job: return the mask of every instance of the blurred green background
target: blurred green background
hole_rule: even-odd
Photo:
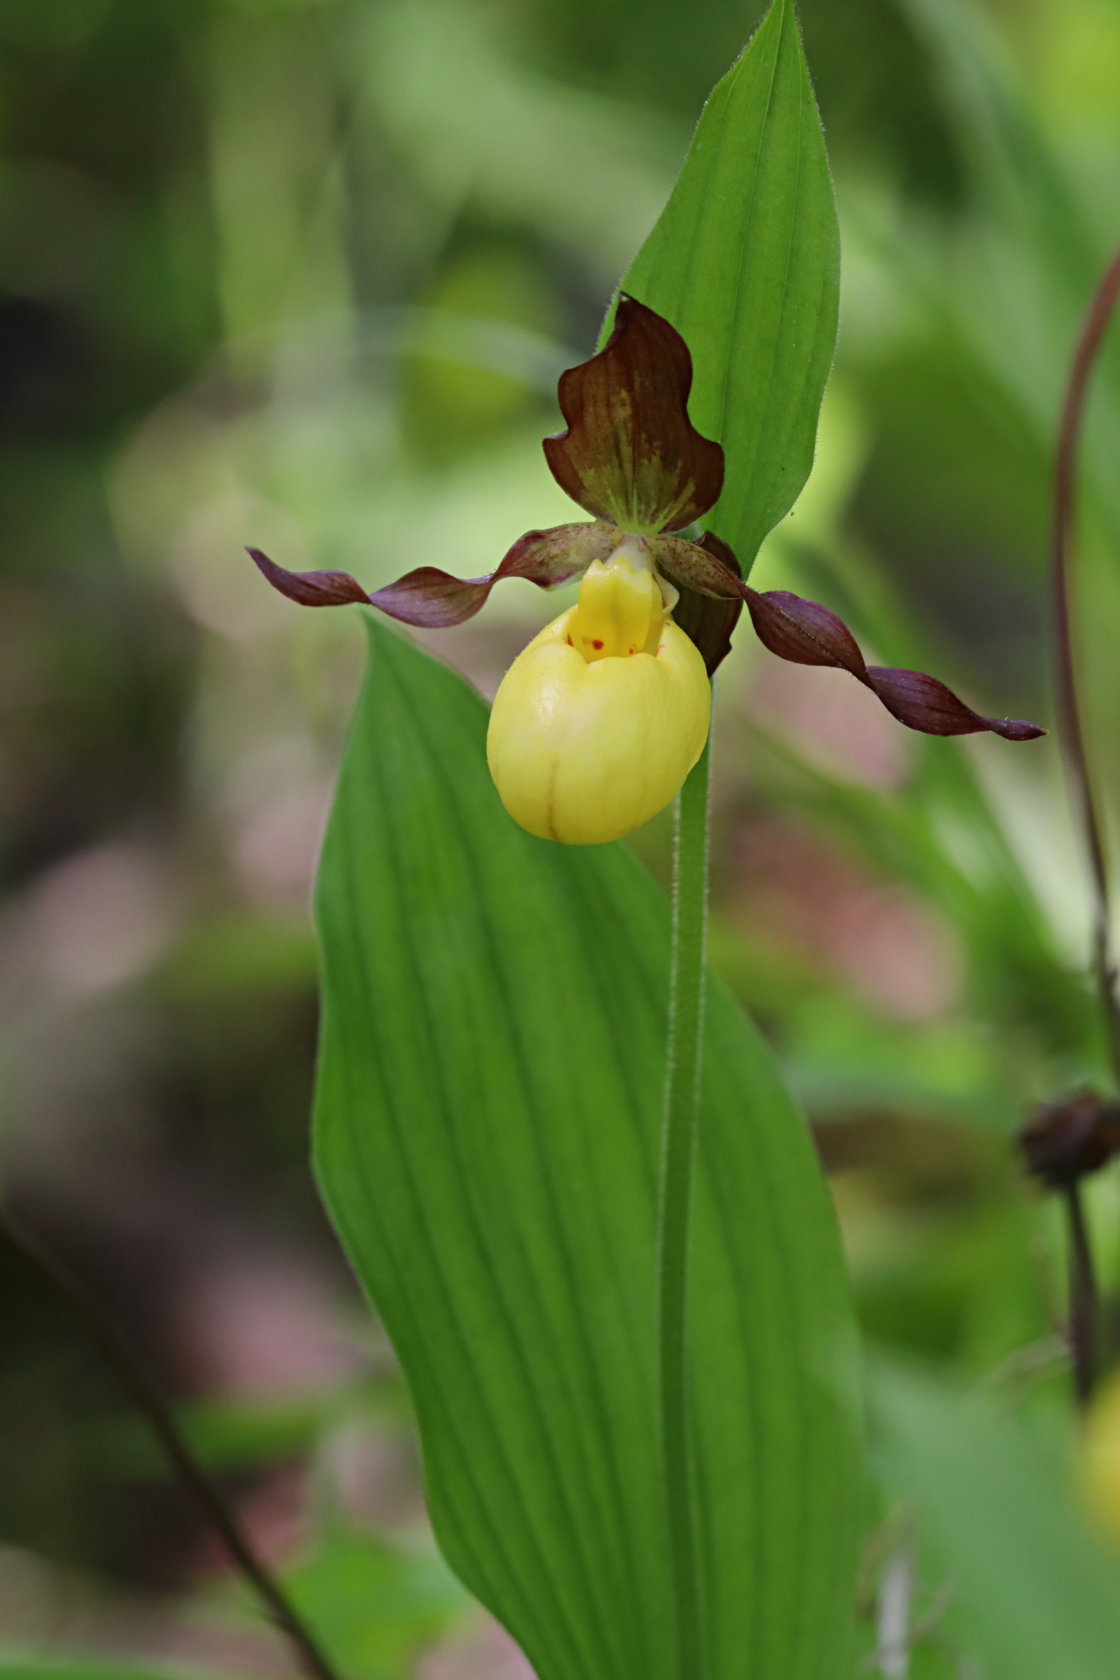
[[[305,1159],[317,1006],[308,889],[363,645],[356,614],[302,614],[267,590],[242,552],[256,542],[288,566],[342,566],[372,588],[418,563],[483,573],[522,531],[567,517],[538,445],[557,424],[555,376],[589,352],[614,284],[659,211],[703,100],[758,20],[760,5],[626,0],[4,0],[0,18],[0,1155],[6,1197],[112,1307],[184,1412],[261,1547],[285,1564],[355,1675],[519,1675],[518,1655],[464,1605],[428,1543],[405,1397],[319,1214]],[[1061,1365],[1054,1342],[1063,1285],[1059,1221],[1020,1183],[1009,1137],[1030,1104],[1104,1072],[1093,1006],[1082,981],[1087,919],[1079,849],[1066,819],[1055,747],[910,737],[841,674],[783,667],[743,634],[718,683],[713,949],[716,963],[774,1040],[817,1131],[845,1228],[863,1322],[876,1348],[920,1354],[960,1382],[1018,1387]],[[928,664],[984,709],[1051,722],[1045,565],[1050,442],[1077,321],[1120,230],[1120,10],[1104,0],[801,0],[802,21],[833,160],[845,256],[840,346],[810,488],[758,559],[758,584],[799,589],[841,610],[884,664]],[[95,1361],[33,1277],[0,1257],[0,1651],[87,1648],[241,1672],[284,1673],[285,1655],[245,1606]],[[1120,794],[1114,721],[1120,706],[1120,348],[1111,348],[1090,404],[1080,553],[1086,696],[1105,799]],[[513,583],[472,623],[428,642],[491,693],[510,657],[556,607]],[[1093,1201],[1107,1260],[1120,1226],[1115,1185],[1102,1181]],[[654,871],[667,872],[667,817],[634,840]]]

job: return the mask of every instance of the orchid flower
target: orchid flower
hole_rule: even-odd
[[[729,546],[710,531],[696,542],[678,534],[715,506],[724,482],[724,450],[693,428],[687,410],[693,369],[687,345],[668,321],[623,293],[610,337],[601,352],[560,376],[558,396],[567,431],[544,439],[545,457],[556,481],[593,519],[525,534],[486,577],[464,580],[427,565],[370,594],[343,571],[288,572],[255,548],[248,551],[268,582],[292,600],[311,607],[364,602],[405,623],[434,629],[459,624],[480,610],[497,581],[525,577],[546,590],[582,577],[578,601],[530,642],[504,677],[492,709],[487,746],[489,767],[505,808],[530,833],[574,844],[618,839],[670,802],[703,750],[709,727],[712,674],[725,656],[744,603],[758,637],[771,652],[795,663],[843,668],[872,691],[897,720],[918,731],[942,736],[989,731],[1014,741],[1044,733],[1030,722],[983,717],[937,679],[915,671],[867,666],[851,632],[831,610],[785,591],[759,592],[748,585]]]

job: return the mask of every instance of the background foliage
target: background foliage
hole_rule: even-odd
[[[382,1338],[369,1328],[313,1198],[304,1164],[316,1003],[307,885],[362,656],[361,629],[348,615],[299,615],[263,590],[239,549],[254,540],[290,564],[341,565],[372,587],[424,560],[481,573],[522,530],[567,517],[538,450],[555,421],[554,376],[593,345],[605,302],[662,205],[702,100],[757,20],[752,8],[647,4],[210,0],[207,4],[8,0],[0,13],[0,977],[0,1099],[6,1193],[112,1303],[176,1395],[263,1544],[284,1560],[356,1674],[496,1672],[518,1660],[467,1608],[425,1538],[406,1404]],[[1100,1052],[1080,975],[1085,906],[1050,741],[1030,750],[906,737],[839,673],[792,671],[743,639],[721,676],[716,748],[714,958],[776,1047],[818,1131],[871,1344],[1012,1400],[1046,1359],[1061,1285],[1057,1221],[1020,1186],[1007,1139],[1024,1106],[1100,1069]],[[1075,320],[1114,239],[1120,27],[1109,1],[806,0],[800,9],[839,198],[844,257],[840,344],[811,487],[759,556],[753,581],[828,599],[885,661],[930,663],[984,708],[1050,720],[1043,626],[1047,453]],[[273,1643],[246,1613],[108,1385],[34,1286],[5,1261],[0,1290],[0,1640],[11,1651],[85,1648],[276,1672]],[[1083,531],[1089,711],[1108,801],[1115,804],[1117,691],[1120,351],[1112,347],[1089,415]],[[541,597],[512,584],[481,621],[440,637],[439,650],[487,691],[541,614]],[[968,1633],[948,1610],[919,1662],[934,1677]],[[636,838],[639,854],[663,876],[668,829],[660,820]],[[1061,1375],[1030,1385],[1031,1408],[1058,1417]],[[1115,1187],[1102,1182],[1093,1208],[1105,1241],[1116,1226]],[[934,1599],[946,1566],[931,1555],[921,1589]]]

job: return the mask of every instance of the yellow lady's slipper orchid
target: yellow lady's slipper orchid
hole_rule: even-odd
[[[655,814],[674,796],[703,750],[709,726],[711,689],[704,660],[696,646],[665,611],[678,592],[656,578],[648,544],[631,536],[604,562],[594,561],[583,578],[578,603],[542,630],[511,665],[494,700],[487,741],[488,765],[505,808],[520,825],[537,836],[579,845],[618,839]]]
[[[519,576],[547,589],[583,577],[578,604],[538,635],[513,664],[498,692],[489,730],[487,758],[505,808],[531,833],[575,843],[604,841],[626,834],[670,800],[703,750],[710,712],[710,676],[725,656],[744,603],[760,640],[777,656],[794,662],[845,669],[908,727],[943,736],[987,730],[1020,741],[1043,733],[1027,721],[981,717],[938,680],[919,672],[867,666],[852,634],[835,613],[786,591],[758,592],[745,581],[731,548],[710,530],[696,542],[680,534],[717,506],[725,480],[723,448],[694,429],[687,411],[693,364],[685,341],[668,321],[623,293],[608,342],[598,354],[560,376],[557,395],[568,430],[543,440],[546,459],[556,481],[593,519],[524,534],[489,575],[465,579],[424,564],[370,594],[348,573],[331,570],[291,572],[252,547],[248,552],[272,587],[304,606],[367,603],[403,622],[431,629],[461,623],[478,612],[499,580]]]

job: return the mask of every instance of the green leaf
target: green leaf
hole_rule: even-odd
[[[746,573],[764,537],[791,507],[811,470],[820,404],[835,350],[839,291],[839,233],[823,134],[791,0],[774,0],[766,18],[737,62],[714,90],[705,108],[671,198],[623,280],[623,289],[669,319],[689,344],[696,375],[689,412],[699,431],[722,442],[727,458],[722,497],[701,522],[731,544]]]
[[[1095,1538],[1071,1500],[1071,1468],[1056,1455],[1050,1441],[912,1375],[882,1372],[875,1388],[876,1412],[887,1439],[889,1467],[903,1489],[917,1497],[920,1529],[952,1580],[954,1601],[992,1680],[1051,1680],[1067,1675],[1078,1680],[1113,1680],[1120,1643],[1120,1567]]]
[[[349,741],[321,865],[316,908],[324,961],[324,1023],[315,1116],[316,1163],[323,1196],[355,1268],[393,1339],[417,1406],[432,1519],[451,1567],[515,1635],[542,1680],[670,1680],[670,1599],[656,1430],[653,1307],[657,1157],[667,1010],[668,904],[626,847],[569,848],[532,838],[506,818],[485,770],[486,707],[457,676],[371,620],[369,667]],[[701,1567],[711,1676],[747,1672],[774,1680],[833,1680],[850,1631],[860,1485],[852,1386],[853,1330],[832,1211],[811,1143],[761,1039],[713,982],[706,1043],[691,1324]]]

